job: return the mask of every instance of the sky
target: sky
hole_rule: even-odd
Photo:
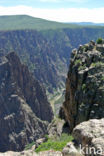
[[[0,0],[0,15],[13,15],[24,14],[45,19],[50,20],[61,22],[89,22],[104,23],[104,0]]]

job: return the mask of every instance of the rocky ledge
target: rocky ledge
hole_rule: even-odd
[[[39,153],[35,153],[36,143],[30,150],[19,152],[15,152],[9,151],[5,153],[0,153],[0,156],[103,156],[104,154],[104,118],[99,120],[98,119],[94,119],[84,122],[83,122],[78,125],[73,129],[73,133],[74,141],[72,142],[66,143],[68,144],[64,147],[62,152],[58,151],[51,150],[49,151],[44,151]],[[40,139],[35,142],[39,142],[38,143],[42,141],[42,139]]]

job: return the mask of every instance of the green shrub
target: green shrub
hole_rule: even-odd
[[[83,92],[86,88],[86,84],[83,84],[82,87]]]
[[[32,143],[25,146],[25,150],[28,150],[32,148],[32,147],[35,143],[36,142],[32,142]]]
[[[96,40],[97,44],[102,44],[103,40],[102,38],[98,38],[97,42]]]
[[[75,61],[75,65],[76,65],[80,64],[81,66],[81,62],[82,63],[80,59],[78,59]]]
[[[66,145],[67,143],[73,140],[73,137],[67,134],[63,133],[61,137],[59,138],[60,137],[56,138],[55,137],[53,138],[48,138],[47,142],[42,143],[35,151],[35,152],[39,153],[38,152],[42,151],[46,151],[51,149],[57,151],[62,151],[62,150]]]
[[[84,70],[86,68],[86,64],[82,65],[80,65],[79,68],[79,70]]]
[[[104,66],[104,63],[100,61],[96,62],[91,64],[92,67]]]
[[[104,76],[102,76],[101,80],[104,81]]]

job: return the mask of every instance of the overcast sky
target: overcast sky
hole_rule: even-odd
[[[46,19],[51,20],[62,22],[91,22],[104,23],[104,0],[0,0],[0,15],[8,15],[25,14],[30,15],[32,16]]]

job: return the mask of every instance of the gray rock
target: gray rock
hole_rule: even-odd
[[[46,138],[41,138],[37,140],[36,140],[35,144],[35,148],[39,148],[37,147],[42,144],[42,143],[46,141]]]
[[[79,153],[79,152],[73,144],[72,142],[71,142],[67,144],[64,148],[62,152],[63,156],[81,156],[83,155]]]
[[[104,118],[99,120],[96,119],[90,120],[82,123],[76,126],[73,131],[73,136],[78,143],[79,143],[80,147],[84,147],[84,149],[85,155],[88,147],[89,151],[89,155],[93,156],[95,152],[95,156],[96,155],[102,156],[104,153]],[[92,148],[92,150],[90,153],[90,149]]]
[[[104,52],[104,43],[103,45],[101,44],[97,44],[96,49],[101,52]]]
[[[49,124],[48,129],[49,138],[50,137],[54,137],[52,136],[60,137],[63,131],[63,127],[65,123],[65,121],[58,118],[56,118]]]

